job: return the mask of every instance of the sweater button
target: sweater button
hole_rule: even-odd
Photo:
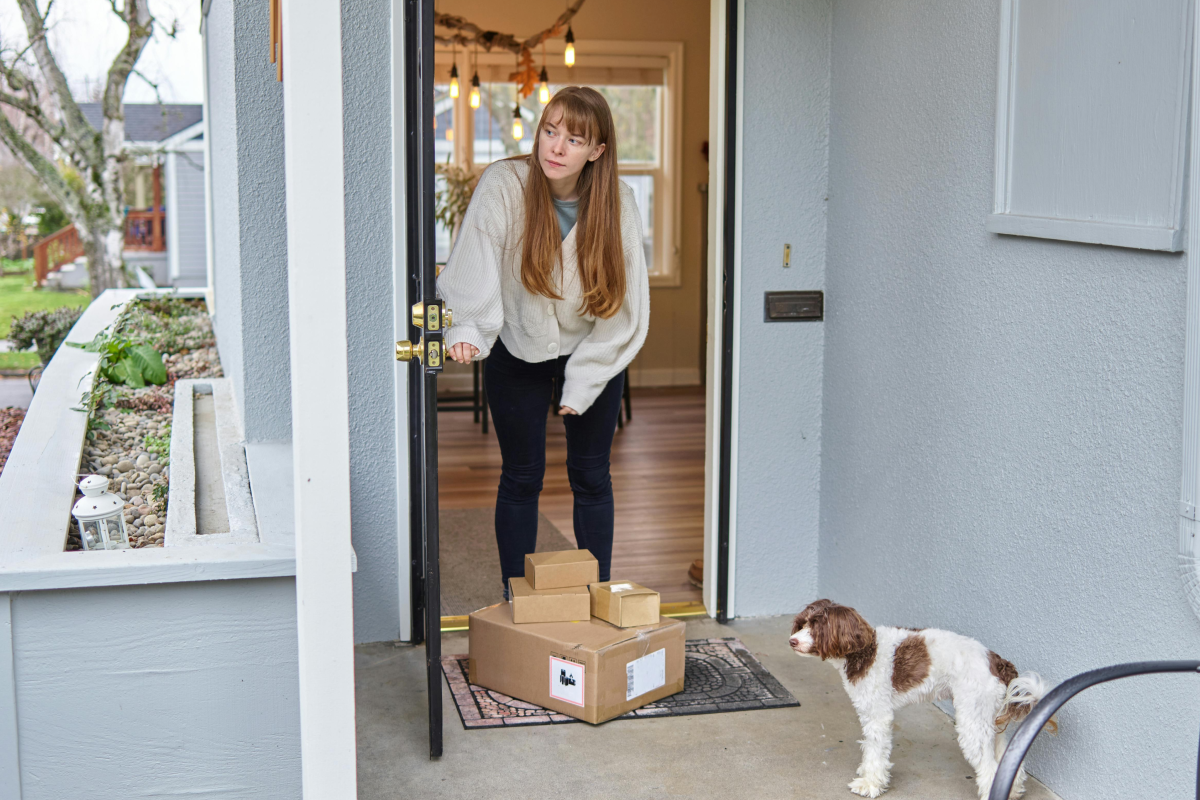
[[[558,351],[558,344],[553,342],[548,345],[547,349],[549,353],[553,354]]]
[[[547,304],[546,309],[548,316],[553,316],[555,312],[554,313],[554,308],[553,304]]]

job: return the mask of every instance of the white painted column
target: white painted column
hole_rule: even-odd
[[[1180,520],[1179,571],[1188,598],[1195,612],[1200,615],[1200,524],[1197,520],[1197,507],[1200,503],[1200,58],[1196,57],[1196,43],[1200,39],[1200,4],[1196,4],[1193,14],[1192,82],[1191,86],[1190,163],[1188,180],[1187,265],[1186,330],[1184,384],[1182,482],[1179,508]]]
[[[351,555],[344,201],[343,113],[340,3],[335,0],[283,0],[283,61],[292,424],[295,501],[296,567],[303,792],[309,800],[349,800],[356,796],[356,766]]]
[[[0,594],[0,797],[4,800],[21,800],[18,721],[16,702],[14,660],[12,641],[11,606],[11,594]]]

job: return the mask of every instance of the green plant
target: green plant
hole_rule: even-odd
[[[62,307],[58,309],[26,312],[23,316],[13,318],[9,332],[8,339],[16,350],[26,350],[36,344],[38,355],[43,365],[47,365],[82,312],[80,308]]]
[[[435,219],[446,226],[451,232],[455,232],[464,217],[479,178],[471,168],[446,163],[435,165],[435,172],[443,178],[444,186],[435,191]]]
[[[141,388],[149,384],[160,385],[166,382],[167,376],[166,368],[158,351],[146,344],[135,344],[119,334],[102,331],[90,342],[84,345],[72,343],[68,345],[101,354],[97,369],[99,377],[113,384]]]
[[[155,483],[151,492],[152,503],[156,512],[160,514],[165,512],[169,492],[168,483]]]
[[[144,446],[147,452],[159,456],[160,461],[169,458],[171,434],[170,425],[164,427],[164,433],[160,436],[155,436],[149,435],[144,438]]]

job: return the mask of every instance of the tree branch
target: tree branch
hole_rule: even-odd
[[[42,186],[64,210],[68,216],[74,219],[82,217],[84,204],[83,200],[72,188],[53,162],[35,149],[25,136],[20,133],[5,114],[0,113],[0,139],[20,162],[38,179]]]
[[[74,156],[83,156],[85,160],[94,160],[87,156],[100,155],[94,135],[95,131],[83,115],[72,95],[67,81],[48,45],[45,28],[45,19],[37,7],[37,0],[17,0],[26,28],[29,41],[39,68],[43,75],[56,102],[69,145],[68,153]]]
[[[105,139],[109,134],[109,121],[121,120],[122,141],[115,142],[118,150],[123,144],[123,95],[130,74],[153,32],[153,18],[150,14],[147,0],[126,0],[124,14],[119,14],[128,27],[129,35],[125,45],[114,59],[108,71],[102,106],[105,123]],[[113,144],[105,141],[106,150]],[[110,1],[116,11],[115,0]],[[32,0],[18,0],[23,3]]]

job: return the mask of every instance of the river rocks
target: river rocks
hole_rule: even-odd
[[[150,458],[148,454],[142,452],[137,458],[135,463],[138,468],[144,468],[148,466],[150,462]]]
[[[151,513],[144,517],[143,521],[146,527],[152,527],[158,525],[158,518],[155,514]]]
[[[147,472],[151,475],[156,475],[161,473],[163,469],[162,465],[157,463],[153,463],[147,468]]]
[[[128,472],[133,469],[133,463],[127,460],[122,460],[115,465],[116,470],[119,472],[124,473]]]

